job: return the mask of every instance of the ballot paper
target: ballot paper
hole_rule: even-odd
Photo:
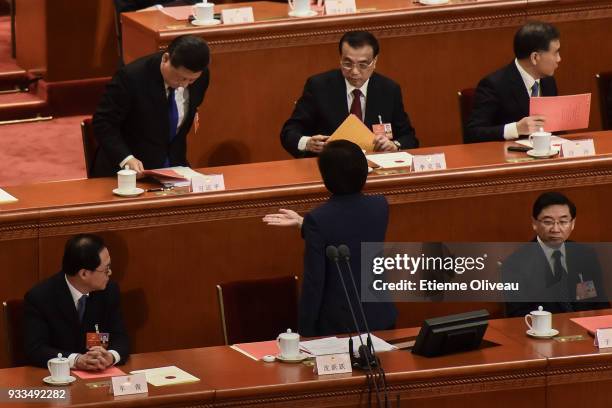
[[[0,204],[5,203],[9,203],[18,201],[19,200],[2,189],[0,189]]]
[[[155,386],[163,386],[187,383],[200,381],[200,379],[190,374],[175,366],[168,366],[156,368],[131,371],[131,374],[144,373],[147,379],[147,382]]]
[[[584,94],[548,97],[536,97],[530,98],[530,116],[539,115],[545,116],[544,130],[548,132],[562,131],[589,128],[589,119],[591,98],[591,94]]]
[[[346,353],[349,351],[348,338],[327,337],[320,339],[312,340],[300,342],[300,348],[305,351],[315,356]],[[394,350],[398,348],[372,334],[371,336],[373,345],[375,352],[382,352]],[[358,336],[352,336],[355,351],[357,350],[361,343]],[[366,344],[367,340],[367,334],[362,334],[363,343]]]
[[[366,155],[366,158],[377,165],[381,168],[412,167],[412,155],[406,152],[396,152],[394,153],[388,153],[374,154]]]
[[[570,141],[570,140],[553,135],[551,137],[551,145],[554,149],[554,147],[559,147],[563,144]],[[532,144],[529,139],[523,139],[519,140],[515,140],[515,142],[521,145],[528,147],[533,147]]]
[[[340,140],[348,140],[358,145],[367,152],[372,152],[374,149],[374,133],[358,118],[354,115],[350,114],[331,136],[327,141]]]

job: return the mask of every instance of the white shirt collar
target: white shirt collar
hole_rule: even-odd
[[[64,275],[65,279],[74,302],[76,308],[79,299],[83,296],[89,296],[89,293],[85,294],[82,293],[71,284],[66,275]]]
[[[545,243],[543,242],[539,236],[537,236],[537,240],[539,244],[544,252],[548,261],[551,262],[553,253],[558,250],[560,251],[562,255],[562,259],[565,259],[565,243],[561,244],[561,246],[557,248],[554,248],[549,246]]]
[[[538,86],[541,86],[539,78],[538,80],[537,80],[532,77],[520,64],[516,58],[515,60],[515,64],[527,89],[528,95],[531,95],[531,88],[533,87],[534,83],[538,82]],[[541,89],[540,91],[540,96],[541,94]]]
[[[362,93],[363,97],[367,99],[367,90],[369,82],[369,77],[366,81],[362,86],[361,88],[357,88],[351,85],[345,78],[346,89],[347,91],[347,96],[353,97],[352,96],[354,95],[352,93],[354,89],[360,89],[361,93]]]

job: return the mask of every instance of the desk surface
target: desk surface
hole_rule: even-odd
[[[576,368],[598,370],[601,377],[590,378],[598,394],[606,394],[606,390],[596,386],[597,381],[604,382],[611,368],[608,363],[612,355],[596,350],[589,335],[582,341],[563,343],[552,340],[531,339],[525,335],[525,324],[519,319],[491,320],[485,339],[496,344],[474,351],[435,358],[423,358],[402,350],[380,354],[392,396],[399,394],[406,405],[427,403],[431,406],[442,406],[441,397],[448,396],[458,407],[467,402],[488,398],[508,391],[515,395],[508,401],[501,400],[496,406],[506,406],[519,402],[533,407],[547,406],[543,397],[547,376],[550,382],[556,374],[556,359],[563,357],[567,368]],[[250,406],[276,403],[280,406],[301,406],[309,403],[313,406],[326,398],[335,397],[336,401],[325,406],[344,406],[351,397],[354,402],[363,404],[366,387],[364,372],[319,377],[313,373],[312,367],[302,364],[266,363],[252,360],[228,347],[224,346],[133,355],[122,369],[126,372],[133,370],[174,364],[200,378],[201,382],[167,387],[149,386],[149,397],[114,398],[106,393],[106,388],[89,389],[84,383],[103,380],[79,380],[69,388],[72,394],[71,406],[83,406],[89,403],[98,406],[120,407],[127,406],[192,406],[196,404],[213,404],[217,406]],[[47,374],[47,370],[28,367],[0,370],[0,387],[28,387],[41,386],[41,378]],[[561,336],[571,334],[587,334],[568,319],[577,314],[555,315],[554,322]],[[417,335],[417,328],[381,332],[380,336],[389,340]],[[606,311],[580,313],[580,315],[611,313]],[[41,408],[51,405],[36,404]]]

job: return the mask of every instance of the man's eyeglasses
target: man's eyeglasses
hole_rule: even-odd
[[[105,267],[106,268],[100,269],[96,269],[93,271],[98,272],[102,272],[108,275],[111,273],[111,264],[110,264]]]
[[[542,225],[548,228],[550,228],[558,224],[560,228],[565,228],[569,226],[571,224],[572,220],[561,220],[546,219],[542,220],[538,220]]]
[[[358,70],[363,71],[368,69],[373,65],[376,60],[376,59],[371,60],[373,61],[367,62],[359,62],[355,63],[351,61],[340,61],[340,64],[343,69],[347,70],[351,70],[356,67],[357,67]]]

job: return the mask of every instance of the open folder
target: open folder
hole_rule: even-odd
[[[350,114],[331,136],[327,141],[340,140],[348,140],[354,143],[367,152],[372,152],[374,149],[374,140],[375,136],[373,132],[369,130],[365,124],[354,115]]]

